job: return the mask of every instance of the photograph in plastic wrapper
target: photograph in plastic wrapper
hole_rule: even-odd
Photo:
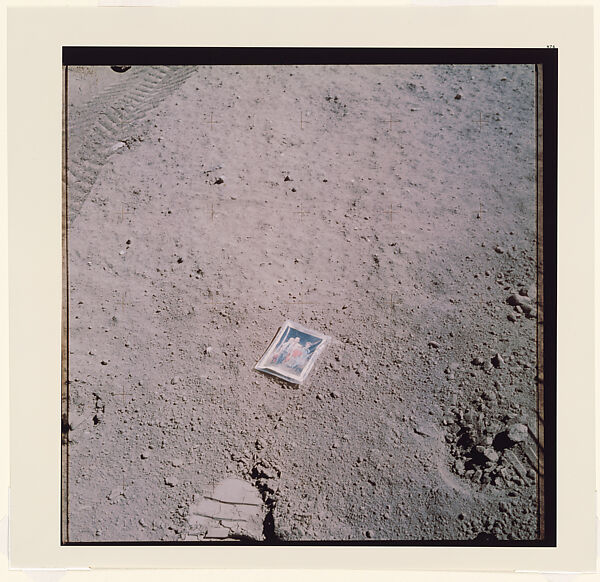
[[[305,380],[313,367],[319,355],[329,341],[330,337],[288,320],[282,326],[267,351],[256,366],[257,370],[277,376],[291,383],[299,384]]]

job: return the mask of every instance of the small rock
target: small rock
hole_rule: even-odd
[[[340,398],[340,393],[336,391],[332,391],[331,393],[331,397],[335,399]]]
[[[184,259],[180,257],[177,259],[177,263],[180,264],[182,263]]]
[[[206,346],[204,350],[204,354],[210,356],[212,354],[213,350],[212,346]]]
[[[222,175],[215,180],[214,184],[223,184],[224,182],[224,178]]]
[[[498,461],[499,457],[499,454],[491,447],[486,447],[483,451],[483,456],[488,460],[494,463]]]
[[[262,450],[266,447],[266,443],[262,438],[258,438],[255,443],[255,446],[257,450]]]
[[[497,246],[493,249],[499,254],[503,254],[505,253],[505,249],[504,248],[500,246]]]
[[[113,500],[117,498],[122,494],[122,490],[120,489],[112,489],[108,496],[107,494],[107,499],[112,501]]]
[[[292,181],[292,179],[288,176],[290,175],[286,175],[284,179],[285,182]]]
[[[317,400],[323,400],[323,396],[321,394],[317,394],[316,397]]]
[[[179,458],[171,460],[171,464],[174,466],[172,467],[181,467],[183,464],[183,460]]]
[[[108,363],[107,361],[103,360],[101,361],[101,365],[107,365]]]
[[[515,443],[526,441],[528,432],[527,426],[522,424],[518,423],[513,425],[508,429],[507,434],[508,438]]]
[[[524,296],[519,294],[511,294],[507,299],[507,303],[512,306],[517,306],[530,305],[531,300],[528,296]]]
[[[179,481],[176,477],[172,476],[165,476],[164,479],[165,484],[172,487],[179,485]]]
[[[524,303],[520,306],[522,310],[527,316],[529,316],[535,312],[533,305],[532,305],[528,303]]]
[[[502,368],[505,362],[502,357],[499,353],[497,353],[492,357],[491,362],[495,368]]]
[[[460,94],[456,94],[454,98],[455,100],[459,100],[462,99],[462,95]]]
[[[178,384],[180,382],[180,378],[179,377],[175,377],[170,380],[171,384],[174,385]]]
[[[507,317],[509,321],[514,322],[518,321],[517,320],[517,317],[512,313],[510,313]]]
[[[476,366],[480,366],[484,364],[484,360],[480,357],[477,356],[472,359],[471,363]]]
[[[437,349],[441,346],[440,345],[438,342],[434,341],[430,341],[428,344],[430,348],[431,347]]]
[[[374,536],[374,532],[371,530],[367,530],[366,533],[366,537],[369,538],[373,538]]]
[[[452,374],[452,373],[460,368],[460,364],[457,362],[452,362],[446,367],[445,372],[447,374]]]

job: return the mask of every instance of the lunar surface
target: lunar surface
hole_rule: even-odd
[[[532,541],[541,537],[539,484],[542,477],[536,334],[542,315],[537,295],[535,71],[533,65],[308,66],[134,66],[121,74],[107,67],[67,67],[68,403],[62,420],[67,472],[66,533],[70,542],[192,541],[223,540],[233,543],[452,540],[494,543],[498,540]],[[291,385],[253,369],[287,318],[332,338],[305,383]]]

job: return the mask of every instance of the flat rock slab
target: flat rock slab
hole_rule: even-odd
[[[190,528],[190,534],[199,536],[199,539],[214,540],[233,538],[248,538],[258,541],[263,541],[263,526],[266,513],[266,509],[259,492],[254,486],[245,481],[230,478],[219,482],[212,492],[204,495],[201,501],[190,506],[188,517],[188,521]]]

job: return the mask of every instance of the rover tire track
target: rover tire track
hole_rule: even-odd
[[[131,124],[141,119],[187,80],[195,71],[197,67],[165,66],[139,66],[132,69],[92,99],[79,106],[68,106],[67,123],[68,140],[67,167],[67,202],[69,226],[73,225],[92,189],[94,183],[108,157],[115,152],[115,143],[126,145],[132,136]]]

